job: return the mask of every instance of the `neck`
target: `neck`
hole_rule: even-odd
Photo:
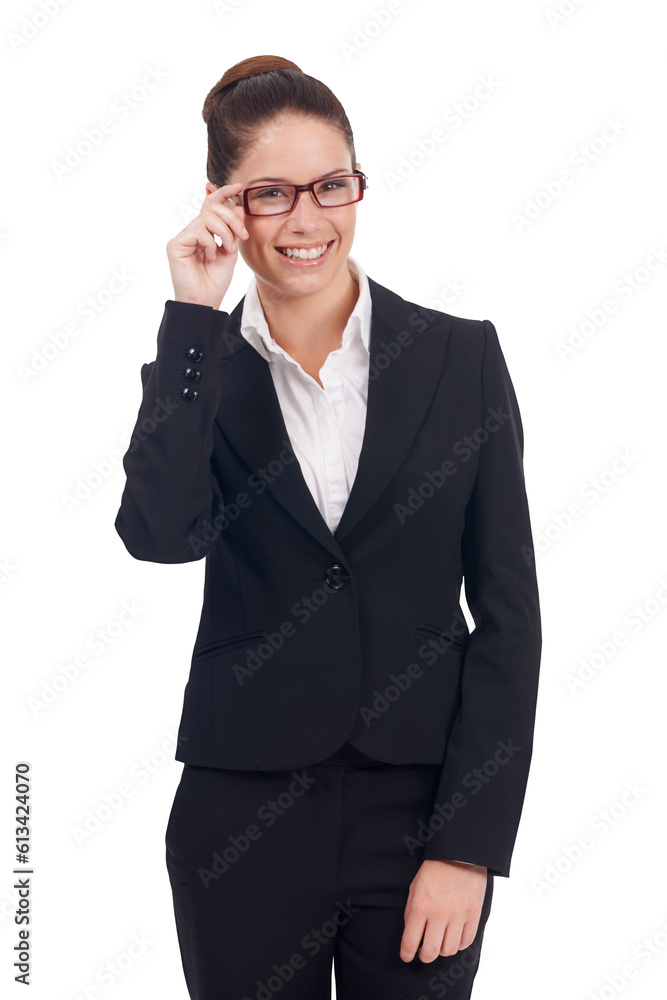
[[[290,296],[280,292],[257,277],[257,290],[270,333],[277,344],[290,354],[304,350],[325,352],[340,346],[343,333],[359,295],[358,283],[346,265],[341,268],[333,281],[321,292],[304,296]]]

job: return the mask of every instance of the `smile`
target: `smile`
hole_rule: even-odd
[[[330,243],[325,243],[307,248],[303,247],[276,247],[279,253],[289,258],[306,261],[320,259],[327,251],[334,241],[330,241]]]

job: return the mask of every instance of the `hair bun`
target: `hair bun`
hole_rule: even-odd
[[[207,155],[206,174],[209,182],[219,187],[225,185],[257,143],[258,137],[269,124],[282,122],[284,115],[290,123],[296,118],[322,122],[337,131],[345,141],[352,163],[356,162],[352,130],[345,111],[335,94],[323,83],[302,70],[292,61],[276,55],[262,55],[246,59],[229,68],[208,94],[201,113],[207,126]]]
[[[243,79],[249,77],[281,69],[288,69],[299,73],[303,72],[300,67],[293,62],[280,56],[270,55],[262,55],[244,59],[228,69],[207,96],[202,112],[203,120],[208,124],[219,99],[222,94]]]

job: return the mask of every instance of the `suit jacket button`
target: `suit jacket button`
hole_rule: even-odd
[[[198,381],[201,375],[200,369],[188,367],[184,373],[185,377],[188,381],[193,382]]]
[[[192,401],[196,400],[199,394],[199,390],[188,387],[181,389],[181,394],[183,398],[187,401]]]
[[[338,564],[334,564],[326,570],[325,579],[328,584],[334,589],[341,589],[347,586],[349,581],[349,573],[344,567]]]
[[[197,363],[203,360],[204,355],[202,350],[197,347],[191,347],[187,352],[187,356],[191,362]]]

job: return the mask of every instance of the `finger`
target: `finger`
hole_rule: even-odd
[[[216,200],[223,200],[238,193],[243,187],[243,182],[233,182],[235,183],[218,186],[215,187],[213,191],[206,195],[206,198]]]
[[[416,912],[411,912],[405,921],[405,926],[401,941],[400,954],[400,958],[404,961],[409,962],[413,959],[419,946],[423,934],[426,921],[424,917],[419,917]]]
[[[223,208],[231,210],[234,218],[240,221],[241,227],[239,234],[242,238],[247,238],[248,234],[244,224],[245,214],[243,205],[237,196],[243,188],[242,182],[235,182],[234,184],[224,185],[215,189],[212,193],[206,197],[210,200],[208,208]]]
[[[462,922],[450,921],[445,928],[441,927],[440,931],[439,942],[435,945],[437,954],[449,957],[457,953],[462,948],[461,941],[463,926]]]
[[[243,209],[226,204],[212,204],[204,211],[212,213],[222,220],[237,237],[245,239],[249,235],[245,226]]]
[[[210,232],[205,226],[200,225],[191,229],[189,233],[180,240],[178,246],[186,250],[187,253],[177,252],[177,257],[189,257],[195,254],[201,254],[205,261],[213,262],[216,258],[219,248],[228,253],[227,247],[220,247],[214,238],[215,234]]]
[[[243,223],[236,214],[222,206],[213,206],[200,216],[210,232],[219,236],[227,249],[231,248],[235,240],[247,239],[248,235]]]
[[[226,255],[233,255],[238,251],[239,242],[238,238],[234,238],[231,244],[220,244],[216,238],[216,247],[220,250]]]
[[[203,230],[197,233],[198,246],[203,250],[204,259],[210,262],[214,261],[217,255],[218,246],[212,234],[210,234],[207,230]]]
[[[463,950],[471,945],[475,939],[479,927],[480,917],[474,920],[468,920],[464,925],[461,937],[460,946],[460,950]]]
[[[206,260],[214,260],[216,251],[219,247],[230,253],[234,250],[233,245],[235,241],[235,235],[216,213],[206,212],[201,214],[191,222],[177,239],[177,246],[191,248],[189,255],[199,248],[205,251]],[[220,244],[213,238],[217,236],[220,240]]]
[[[228,253],[234,253],[238,246],[240,237],[214,214],[204,220],[206,231],[213,236],[217,236],[221,242],[217,245]]]
[[[232,206],[236,208],[241,207],[236,196],[239,194],[243,187],[242,182],[236,182],[233,184],[223,185],[216,188],[209,194],[205,197],[203,205],[213,205],[222,204]]]

